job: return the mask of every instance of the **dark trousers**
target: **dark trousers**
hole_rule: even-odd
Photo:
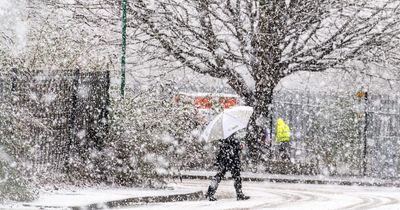
[[[279,150],[278,148],[279,154],[279,156],[280,160],[285,161],[290,161],[290,152],[291,148],[290,146],[290,142],[281,142],[279,145]]]
[[[207,192],[209,196],[213,196],[215,193],[217,189],[219,184],[226,173],[229,169],[227,168],[220,168],[218,173],[212,178],[211,183]],[[240,168],[232,167],[234,168],[230,169],[231,174],[234,181],[234,185],[236,192],[237,195],[243,194],[242,191],[242,180],[240,176]]]

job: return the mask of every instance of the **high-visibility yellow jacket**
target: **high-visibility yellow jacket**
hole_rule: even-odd
[[[277,132],[276,141],[277,143],[282,142],[289,142],[290,140],[290,131],[291,133],[290,127],[282,120],[284,119],[278,118],[277,121]]]

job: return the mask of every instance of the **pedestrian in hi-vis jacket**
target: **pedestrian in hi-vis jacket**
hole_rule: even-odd
[[[276,142],[278,145],[279,156],[282,161],[290,161],[290,144],[291,130],[290,128],[285,122],[282,118],[278,118],[277,121],[277,131]]]
[[[242,181],[240,175],[241,162],[240,161],[240,150],[241,152],[240,140],[233,135],[232,135],[225,139],[219,140],[220,147],[217,156],[217,163],[218,173],[212,178],[211,183],[206,194],[206,198],[210,201],[216,201],[216,198],[214,196],[220,182],[225,175],[228,170],[231,174],[234,181],[234,185],[236,192],[237,200],[247,200],[251,197],[243,195],[242,188]]]

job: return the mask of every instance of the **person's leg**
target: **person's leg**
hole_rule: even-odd
[[[282,158],[282,160],[286,161],[290,161],[290,152],[291,154],[290,142],[284,142],[283,145],[284,150]]]
[[[289,161],[290,159],[290,149],[289,142],[283,142],[279,143],[279,157],[281,161]]]
[[[237,199],[238,200],[247,200],[251,197],[248,196],[245,196],[242,191],[242,180],[240,174],[240,169],[238,168],[233,168],[231,171],[232,177],[234,180],[234,186],[236,191]]]
[[[214,196],[218,187],[219,184],[222,179],[225,175],[226,171],[226,169],[221,169],[212,179],[210,185],[206,194],[206,198],[207,198],[211,201],[216,201],[216,198]]]
[[[284,152],[284,147],[282,142],[281,141],[278,145],[278,152],[279,160],[282,161],[283,159],[284,154],[285,150]]]

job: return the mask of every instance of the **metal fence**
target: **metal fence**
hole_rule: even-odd
[[[108,116],[109,94],[110,79],[108,71],[96,72],[81,72],[77,70],[51,71],[21,71],[15,69],[2,75],[0,81],[0,94],[2,94],[3,101],[8,100],[22,113],[23,117],[29,117],[32,124],[29,125],[31,134],[29,139],[25,140],[29,143],[28,151],[24,151],[20,155],[31,168],[33,172],[48,172],[52,173],[57,172],[66,172],[74,162],[77,159],[83,160],[90,155],[91,149],[95,149],[100,146],[106,137],[108,130]]]
[[[378,95],[372,95],[367,103],[366,112],[367,110],[367,127],[366,131],[367,151],[368,156],[367,163],[369,163],[368,172],[373,175],[383,177],[398,177],[400,174],[400,156],[398,152],[400,148],[400,96]]]
[[[355,93],[324,93],[308,92],[286,91],[279,91],[274,98],[272,124],[275,125],[275,120],[279,117],[283,118],[289,125],[292,131],[291,150],[292,161],[297,162],[308,162],[312,161],[316,154],[305,142],[306,135],[310,133],[310,124],[312,124],[316,114],[327,107],[331,106],[341,100],[347,100],[347,108],[359,116],[358,122],[359,130],[359,140],[348,147],[355,147],[358,152],[350,155],[356,155],[359,160],[356,167],[358,172],[354,175],[362,175],[387,178],[400,176],[400,156],[399,152],[400,146],[400,96],[396,95],[370,94],[362,98],[355,97]],[[272,141],[272,157],[276,159],[278,145],[275,141]],[[273,140],[276,132],[274,127],[272,127]],[[317,138],[324,138],[324,136],[318,136]],[[340,107],[336,108],[340,113]],[[356,150],[349,150],[350,153]]]
[[[31,147],[25,158],[36,171],[53,171],[64,172],[80,166],[74,164],[80,161],[86,162],[95,151],[101,149],[108,132],[108,114],[110,77],[108,72],[52,71],[53,72],[39,71],[30,72],[13,70],[12,72],[0,76],[0,103],[9,100],[21,110],[26,110],[24,115],[32,117],[32,121],[40,123],[45,126],[32,126],[32,134],[29,140]],[[347,108],[359,116],[359,140],[352,147],[357,147],[356,155],[359,160],[356,175],[364,175],[376,177],[399,177],[400,171],[400,156],[398,152],[400,148],[400,96],[396,95],[370,94],[366,97],[361,99],[355,97],[353,93],[324,93],[297,91],[279,91],[274,95],[272,123],[279,117],[283,118],[292,129],[291,154],[293,162],[312,162],[316,154],[306,143],[305,140],[310,132],[310,126],[321,111],[341,100],[348,101]],[[276,156],[277,144],[272,140],[272,157]],[[276,132],[274,125],[272,129],[273,139]]]

